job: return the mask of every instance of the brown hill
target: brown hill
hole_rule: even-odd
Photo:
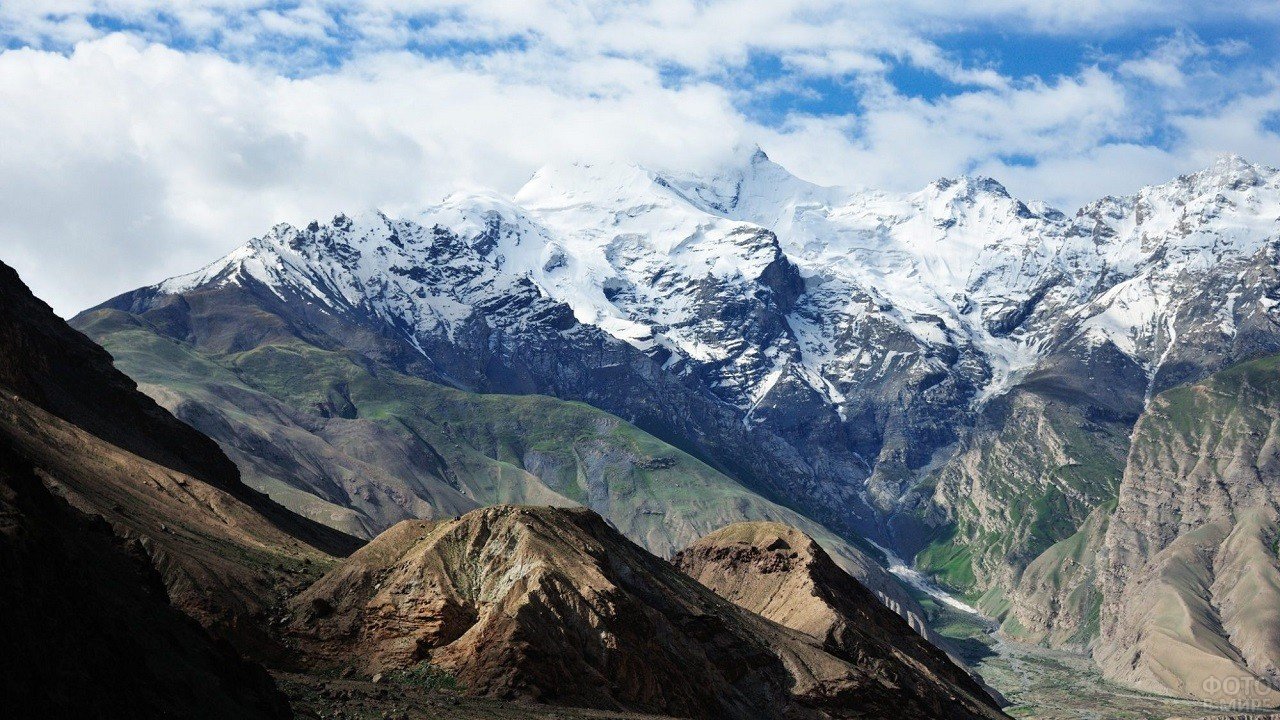
[[[263,670],[240,659],[228,646],[213,642],[198,624],[168,604],[164,586],[138,543],[122,542],[101,519],[80,513],[46,490],[37,471],[0,439],[0,599],[0,614],[4,619],[4,642],[0,657],[0,689],[7,718],[121,718],[125,717],[256,718],[290,717],[289,706]]]
[[[995,704],[974,679],[910,627],[901,617],[885,608],[866,587],[840,568],[813,539],[793,527],[773,522],[734,523],[707,536],[677,554],[674,563],[681,570],[735,605],[819,640],[827,651],[863,667],[872,667],[885,682],[898,687],[904,699],[902,707],[913,707],[913,717],[958,717],[962,707],[969,713],[998,715]]]
[[[271,646],[259,620],[284,594],[359,545],[357,540],[293,514],[240,482],[236,468],[214,442],[179,421],[137,389],[133,381],[115,369],[108,353],[68,326],[28,290],[11,268],[0,263],[0,450],[79,511],[106,520],[117,536],[138,546],[162,577],[170,603],[242,647],[266,652]]]
[[[291,633],[309,655],[326,657],[335,668],[356,658],[366,673],[402,669],[445,676],[477,695],[533,699],[556,704],[706,718],[863,717],[999,718],[996,709],[943,685],[930,689],[900,683],[918,673],[897,657],[841,657],[823,649],[821,642],[736,607],[624,538],[597,515],[585,509],[501,506],[473,511],[453,521],[407,521],[396,525],[342,563],[294,601]],[[892,631],[912,633],[900,619]]]

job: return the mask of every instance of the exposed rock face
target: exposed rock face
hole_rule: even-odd
[[[413,666],[423,662],[452,675],[473,694],[532,698],[553,703],[704,718],[858,717],[999,718],[994,707],[939,681],[927,686],[914,684],[920,661],[868,651],[856,655],[830,652],[817,640],[738,608],[626,540],[589,510],[502,506],[473,511],[454,521],[406,521],[388,531],[333,570],[294,601],[295,620],[289,629],[300,646],[342,665],[357,657],[367,671]],[[878,611],[885,628],[928,648],[905,623],[881,608],[863,588],[859,596]]]
[[[77,325],[117,356],[119,364],[176,415],[219,441],[242,468],[245,481],[311,518],[368,538],[404,519],[448,517],[493,503],[584,505],[600,513],[631,539],[663,558],[718,527],[744,519],[771,519],[795,525],[816,536],[844,567],[911,618],[921,618],[920,607],[887,572],[855,546],[797,512],[767,498],[698,459],[618,418],[589,406],[546,397],[470,393],[396,371],[384,363],[302,333],[282,339],[263,329],[264,339],[246,339],[252,326],[267,327],[280,317],[246,310],[236,337],[241,338],[236,352],[217,352],[207,344],[171,337],[162,330],[179,312],[168,306],[136,315],[108,308],[82,314]],[[205,320],[184,314],[180,326],[205,327]]]
[[[1053,543],[1069,538],[1097,505],[1114,498],[1130,429],[1151,396],[1170,387],[1279,349],[1280,333],[1274,300],[1279,294],[1276,210],[1280,208],[1280,173],[1227,156],[1210,168],[1121,198],[1107,197],[1084,207],[1070,223],[1056,276],[1013,337],[1040,338],[1037,356],[1019,375],[1005,398],[993,400],[982,409],[975,430],[962,441],[959,452],[920,488],[930,499],[910,502],[914,511],[894,518],[910,552],[912,539],[922,535],[942,545],[921,558],[927,569],[968,576],[979,591],[999,587],[1015,604],[1040,593],[1018,591],[1017,582],[1029,562]],[[1070,637],[1080,628],[1042,628],[1048,637]],[[1054,617],[1052,609],[1023,606],[1024,616]],[[1020,411],[1042,406],[1043,421]],[[933,533],[914,525],[922,518]]]
[[[1250,707],[1280,705],[1280,572],[1276,559],[1277,515],[1280,490],[1280,359],[1274,357],[1239,365],[1194,385],[1169,390],[1155,398],[1136,428],[1117,507],[1099,557],[1098,572],[1102,593],[1101,635],[1094,657],[1110,676],[1148,689]]]
[[[780,523],[752,522],[732,524],[705,537],[676,555],[675,566],[735,605],[820,640],[828,651],[863,667],[876,667],[907,693],[939,703],[927,711],[936,714],[944,704],[953,703],[978,706],[994,704],[981,687],[941,651],[924,640],[898,616],[886,610],[868,590],[839,568],[814,540],[798,530]],[[957,697],[945,700],[937,695],[937,687],[945,687]]]
[[[1131,419],[1088,404],[1087,396],[1072,396],[1027,383],[992,401],[954,456],[938,471],[925,524],[936,523],[947,530],[916,556],[918,566],[955,590],[974,594],[993,587],[1014,590],[1025,566],[1055,543],[1072,535],[1094,508],[1114,497],[1123,469]],[[913,528],[903,517],[898,530],[903,540]]]

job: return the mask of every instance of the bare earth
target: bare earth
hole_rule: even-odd
[[[644,715],[551,706],[521,701],[505,701],[465,696],[455,691],[429,688],[411,684],[384,682],[376,684],[368,680],[327,678],[308,675],[275,673],[276,682],[289,698],[297,718],[320,718],[342,720],[661,720],[661,716]]]
[[[1218,720],[1270,720],[1269,710],[1252,712],[1141,692],[1106,680],[1092,661],[1085,655],[999,639],[988,634],[991,628],[982,626],[968,616],[931,606],[935,627],[964,649],[963,656],[988,684],[1002,693],[1011,704],[1004,711],[1012,717],[1039,720],[1196,720],[1203,718]]]

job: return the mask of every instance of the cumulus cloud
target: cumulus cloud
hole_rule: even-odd
[[[380,206],[392,211],[423,205],[461,184],[514,190],[542,163],[581,157],[704,165],[736,143],[747,142],[746,126],[721,88],[706,83],[664,88],[655,73],[629,64],[596,66],[565,89],[526,82],[510,82],[490,72],[402,54],[375,57],[322,76],[289,78],[206,54],[190,54],[117,36],[81,44],[70,55],[21,49],[0,55],[0,136],[10,139],[0,147],[0,229],[5,259],[38,258],[21,269],[61,312],[70,312],[122,290],[197,266],[280,220],[300,222],[346,210]],[[618,84],[609,94],[578,93],[582,86]]]
[[[1256,4],[985,0],[945,7],[920,0],[850,3],[815,0],[754,0],[625,2],[406,0],[264,2],[260,0],[32,0],[0,4],[0,32],[10,48],[0,58],[0,259],[14,263],[40,294],[66,315],[124,290],[195,268],[281,220],[298,223],[371,206],[404,213],[464,185],[514,192],[539,165],[581,159],[630,161],[667,168],[708,169],[755,142],[799,175],[824,183],[913,189],[938,176],[975,172],[998,177],[1017,193],[1068,207],[1105,193],[1122,193],[1208,163],[1217,151],[1232,151],[1280,165],[1280,142],[1264,120],[1280,111],[1280,90],[1273,59],[1230,37],[1207,41],[1169,24],[1169,18],[1244,17]],[[973,59],[943,41],[949,33],[1020,26],[1087,44],[1096,33],[1138,27],[1159,30],[1162,40],[1046,74],[1027,75]],[[903,67],[934,77],[944,93],[910,92],[893,75]]]

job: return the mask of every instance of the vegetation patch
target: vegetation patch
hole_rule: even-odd
[[[432,664],[428,661],[423,661],[411,667],[391,672],[388,679],[398,684],[409,685],[432,691],[461,691],[465,689],[452,672]]]
[[[976,581],[973,569],[972,552],[968,546],[956,543],[956,534],[953,530],[946,535],[935,539],[916,555],[915,562],[918,569],[930,575],[941,585],[952,591],[965,595],[970,593],[976,588]]]

